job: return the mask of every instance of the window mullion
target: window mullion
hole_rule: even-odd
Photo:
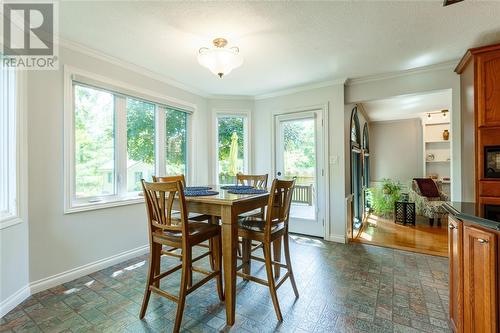
[[[166,157],[165,150],[166,152],[165,142],[166,144],[165,135],[166,137],[165,130],[165,109],[158,105],[156,105],[155,112],[155,130],[156,134],[155,139],[155,151],[156,169],[155,171],[157,176],[162,176],[166,174]]]
[[[127,192],[127,127],[126,98],[122,96],[115,96],[115,175],[117,196],[125,196]]]

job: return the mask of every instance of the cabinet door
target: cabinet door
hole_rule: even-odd
[[[482,54],[477,57],[478,61],[477,73],[477,96],[478,108],[477,112],[478,118],[478,124],[480,127],[485,126],[500,126],[500,86],[498,83],[500,80],[500,51],[497,50]]]
[[[497,266],[496,234],[465,224],[463,233],[464,241],[464,315],[464,332],[491,333],[497,333],[497,292],[496,288]]]
[[[449,312],[451,327],[454,333],[463,333],[463,247],[463,224],[449,215],[448,234],[449,269],[449,291],[450,295],[449,304]]]

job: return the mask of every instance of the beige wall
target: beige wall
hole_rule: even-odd
[[[423,176],[423,147],[421,119],[409,119],[406,120],[375,122],[370,123],[370,165],[371,181],[375,182],[387,178],[398,181],[406,185],[410,183],[412,178]]]

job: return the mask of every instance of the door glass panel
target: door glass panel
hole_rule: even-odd
[[[296,119],[282,122],[282,131],[281,131],[283,147],[283,170],[282,179],[296,179],[296,185],[293,196],[290,217],[301,219],[316,219],[316,200],[315,196],[316,190],[316,147],[315,118],[306,118],[304,119]]]

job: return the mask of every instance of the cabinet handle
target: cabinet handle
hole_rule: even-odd
[[[452,224],[450,223],[448,226],[448,228],[452,230],[457,228]]]
[[[484,244],[488,243],[488,240],[483,239],[479,238],[478,241],[479,243]]]

